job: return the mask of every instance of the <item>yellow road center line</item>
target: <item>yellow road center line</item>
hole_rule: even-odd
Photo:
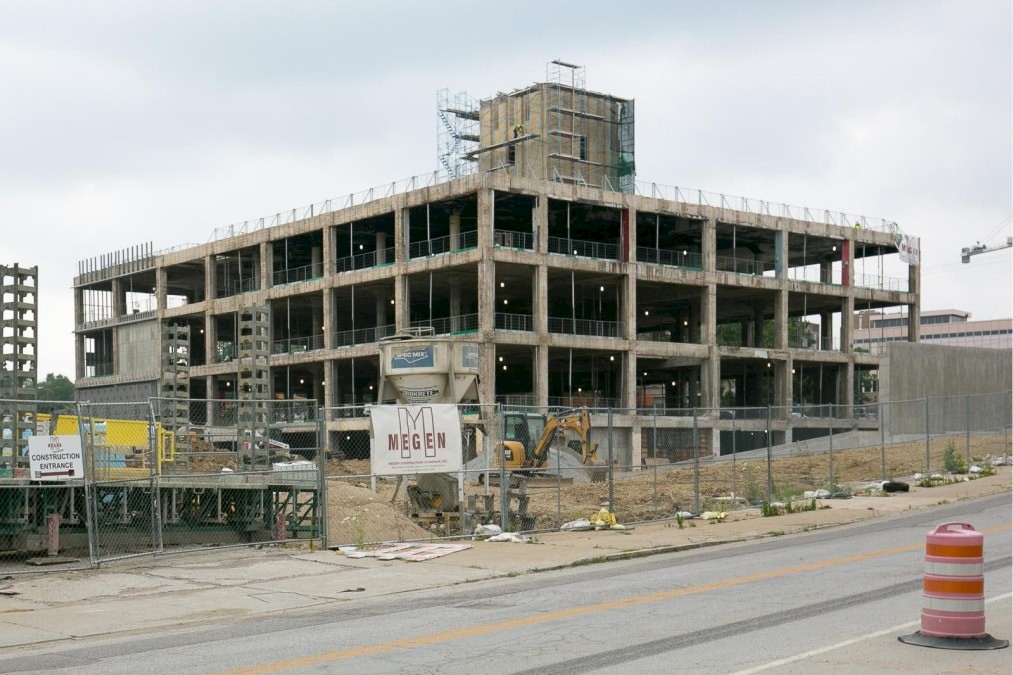
[[[385,642],[339,650],[225,671],[220,675],[257,675],[310,666],[428,645],[578,617],[590,614],[655,602],[762,581],[923,549],[925,543],[917,543],[766,571],[744,576],[599,603],[558,610],[501,621]],[[984,534],[999,532],[1013,528],[1010,524],[979,530]]]

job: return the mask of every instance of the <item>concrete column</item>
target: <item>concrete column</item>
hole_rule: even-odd
[[[533,286],[534,290],[533,297],[533,328],[540,341],[544,338],[547,338],[548,328],[548,303],[547,299],[548,293],[548,268],[544,265],[537,265],[533,271]]]
[[[212,254],[204,257],[206,274],[205,275],[205,299],[209,301],[213,300],[216,296],[216,290],[217,268],[215,256],[216,255]]]
[[[322,335],[322,346],[326,348],[329,343],[327,336],[328,319],[330,314],[327,307],[328,301],[329,291],[325,290],[321,292],[322,303],[320,308],[314,308],[312,311],[312,320],[313,326],[310,335]]]
[[[788,307],[789,301],[787,288],[780,288],[775,299],[774,316],[774,325],[775,329],[774,340],[774,348],[780,350],[788,349],[788,326],[789,316]]]
[[[118,328],[114,326],[110,331],[110,338],[112,345],[111,349],[112,353],[112,374],[117,375],[121,374],[121,351],[118,347]]]
[[[750,346],[758,348],[763,347],[763,331],[764,311],[762,306],[756,305],[753,310],[752,331],[752,338],[753,340]]]
[[[460,289],[461,283],[451,283],[449,303],[449,312],[452,319],[452,330],[456,332],[462,329],[464,325],[456,325],[460,322],[461,306]]]
[[[820,282],[826,284],[832,283],[832,262],[825,260],[820,262],[819,270],[820,272]]]
[[[333,337],[336,331],[336,327],[333,290],[325,287],[322,291],[322,315],[320,318],[320,332],[322,335],[322,347],[325,349],[332,349],[334,345]]]
[[[113,278],[111,282],[112,308],[113,318],[118,318],[128,314],[129,310],[127,306],[124,287],[122,279],[118,278]]]
[[[623,227],[625,240],[622,244],[621,262],[636,263],[636,251],[637,243],[636,232],[637,210],[633,207],[629,207],[622,213],[626,219]]]
[[[407,260],[406,242],[408,241],[408,230],[410,218],[409,210],[400,203],[394,211],[395,218],[394,229],[394,246],[395,262],[402,263]]]
[[[625,336],[628,342],[628,347],[625,380],[623,388],[624,396],[623,407],[630,408],[637,408],[637,394],[638,370],[637,366],[638,346],[637,333],[636,266],[627,266],[627,272],[623,278],[624,287],[622,295],[625,301],[620,313],[625,327]],[[639,447],[639,431],[634,429],[634,447]]]
[[[703,271],[712,272],[716,270],[716,222],[713,220],[707,220],[702,223],[701,263]]]
[[[378,265],[386,263],[386,235],[382,232],[378,232],[375,236],[376,260]]]
[[[478,246],[482,256],[478,265],[478,298],[479,332],[485,342],[493,343],[495,339],[495,282],[495,264],[492,258],[493,244],[492,230],[494,214],[494,191],[483,187],[477,193]],[[482,399],[491,402],[493,398]]]
[[[784,399],[787,405],[791,406],[796,402],[800,402],[801,393],[795,391],[794,384],[795,380],[794,365],[794,358],[789,354],[785,361],[785,365],[784,378],[785,382],[784,393],[785,391]]]
[[[480,346],[479,389],[479,400],[487,404],[494,404],[496,400],[495,396],[496,366],[496,345],[491,341],[483,341]]]
[[[205,358],[205,363],[210,364],[215,363],[216,358],[217,332],[217,324],[213,313],[209,310],[204,312]],[[212,382],[209,377],[207,392],[208,391],[208,398],[213,398]]]
[[[687,384],[688,385],[689,407],[705,407],[703,393],[703,378],[691,377]]]
[[[921,282],[920,265],[910,265],[908,270],[909,280],[909,293],[913,294],[914,302],[908,305],[908,342],[916,342],[920,341],[920,314]]]
[[[75,326],[81,326],[84,322],[85,313],[84,306],[84,293],[82,288],[74,288],[73,292],[74,294],[74,302],[75,314],[74,318],[75,322]]]
[[[841,379],[841,391],[838,400],[840,404],[850,406],[855,403],[854,391],[855,377],[855,364],[852,358],[847,364],[842,366]],[[853,415],[853,410],[849,415],[849,417]]]
[[[833,351],[833,326],[832,322],[833,316],[831,312],[820,312],[820,328],[821,334],[820,345],[820,349],[826,351]]]
[[[410,296],[410,280],[408,276],[403,274],[398,274],[395,278],[395,331],[399,332],[407,329],[409,325],[409,313],[408,300]]]
[[[638,384],[640,376],[636,366],[636,351],[632,348],[622,356],[622,362],[618,369],[618,377],[620,389],[619,395],[620,399],[620,407],[627,409],[633,409],[637,407],[637,402]]]
[[[323,261],[323,249],[318,246],[311,247],[311,265],[310,276],[314,278],[321,277],[324,275]],[[269,268],[271,267],[269,260],[265,265]]]
[[[387,324],[387,315],[388,307],[390,307],[390,298],[386,297],[385,294],[378,290],[374,292],[374,302],[375,324],[378,328]]]
[[[74,338],[75,342],[75,379],[80,379],[85,377],[85,337],[81,334],[76,334]],[[82,322],[78,321],[76,325],[80,325]]]
[[[536,404],[540,407],[547,407],[549,395],[549,348],[547,343],[540,341],[534,351],[535,362],[534,366],[535,380],[535,398]]]
[[[333,407],[337,405],[336,400],[336,395],[338,390],[337,383],[337,362],[334,360],[329,360],[324,362],[323,366],[324,380],[322,384],[323,388],[323,405],[326,407]]]
[[[259,259],[262,263],[259,270],[260,275],[260,289],[270,289],[273,285],[273,268],[274,264],[273,259],[273,246],[272,242],[262,242],[259,246]],[[288,260],[284,260],[281,268],[288,269]]]
[[[775,372],[774,405],[785,407],[790,413],[791,397],[791,367],[787,361],[772,362]],[[782,417],[787,413],[781,413]]]
[[[167,309],[167,270],[163,267],[156,268],[156,285],[155,289],[156,303],[156,309],[163,310]]]
[[[854,240],[846,239],[841,243],[842,265],[842,286],[849,288],[854,286]]]
[[[541,407],[548,405],[549,391],[549,345],[550,337],[548,333],[548,269],[543,263],[533,268],[533,296],[532,300],[534,333],[538,343],[534,351],[534,390],[536,404]],[[541,195],[538,199],[539,204],[545,205],[545,197]],[[532,214],[536,216],[545,209],[536,208]],[[539,228],[543,234],[547,228]]]
[[[775,273],[777,278],[782,279],[787,279],[788,275],[788,233],[785,229],[781,229],[775,233]],[[786,224],[784,221],[779,221],[779,227],[784,228]]]
[[[494,205],[494,191],[487,188],[480,188],[477,193],[477,211],[478,247],[484,257],[490,255],[493,245]]]
[[[535,251],[545,254],[548,250],[548,197],[545,195],[538,195],[533,214],[533,228],[535,244]]]
[[[709,356],[700,366],[700,376],[702,387],[702,405],[713,409],[720,405],[720,357],[716,342],[716,288],[715,284],[710,284],[702,290],[701,297],[702,331],[701,342],[709,346]],[[713,250],[710,260],[713,264]]]
[[[456,210],[450,214],[449,221],[449,234],[450,238],[449,247],[450,251],[456,251],[459,249],[460,233],[460,212]]]
[[[478,267],[478,298],[479,330],[486,340],[495,341],[495,319],[494,315],[496,311],[495,302],[495,265],[491,258],[480,260]]]
[[[325,225],[322,229],[322,275],[326,277],[334,273],[335,247],[334,227],[331,225]],[[333,212],[328,220],[333,220]]]
[[[75,333],[74,337],[75,351],[75,380],[84,377],[85,351],[85,341],[84,336],[80,333]],[[74,323],[75,327],[80,327],[84,322],[85,311],[84,308],[84,293],[81,288],[75,287],[73,291],[74,295]]]
[[[853,335],[855,320],[855,300],[854,295],[849,292],[849,295],[842,300],[841,307],[842,316],[840,333],[841,351],[849,354],[854,352],[853,343]]]

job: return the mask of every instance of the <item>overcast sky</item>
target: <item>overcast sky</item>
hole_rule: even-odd
[[[637,179],[891,220],[922,240],[923,310],[950,308],[970,310],[975,320],[1013,316],[1013,257],[1009,248],[960,263],[960,248],[977,243],[998,244],[1011,234],[1011,13],[1009,0],[688,1],[634,2],[369,2],[176,0],[172,2],[0,0],[0,262],[40,266],[39,372],[74,375],[72,285],[79,260],[150,241],[156,249],[208,241],[214,229],[436,170],[436,91],[444,87],[482,99],[545,79],[547,63],[555,58],[585,66],[587,88],[636,100]]]

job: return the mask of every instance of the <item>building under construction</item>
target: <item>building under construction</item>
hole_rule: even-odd
[[[36,422],[38,382],[38,316],[38,267],[16,264],[0,266],[0,468],[10,468],[28,454],[28,439],[36,432]]]
[[[256,401],[267,398],[315,400],[329,407],[375,403],[379,371],[377,342],[413,326],[481,343],[481,401],[544,406],[589,405],[602,426],[605,412],[629,441],[614,449],[620,463],[639,465],[649,427],[655,452],[675,459],[720,452],[733,431],[774,443],[826,434],[835,426],[872,423],[852,418],[862,377],[877,368],[879,357],[853,348],[855,312],[891,309],[908,317],[907,340],[919,340],[919,264],[911,243],[893,223],[636,181],[633,101],[586,90],[582,67],[554,61],[543,83],[483,100],[444,91],[437,95],[439,173],[222,230],[209,243],[156,254],[148,244],[82,262],[75,280],[77,382],[82,399],[133,401],[171,391],[179,398],[245,401],[256,420]],[[369,432],[366,417],[328,416],[328,448],[339,451]],[[799,406],[836,405],[830,417],[800,416]],[[757,412],[729,420],[720,407],[753,407]],[[185,374],[175,365],[181,348],[188,354]],[[714,411],[693,421],[692,409]],[[170,328],[185,329],[186,346]]]

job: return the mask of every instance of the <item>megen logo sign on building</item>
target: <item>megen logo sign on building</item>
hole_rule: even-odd
[[[462,451],[460,423],[457,407],[449,404],[432,404],[428,405],[383,405],[371,407],[370,414],[372,435],[371,444],[371,470],[375,475],[393,475],[455,472],[462,466]]]

